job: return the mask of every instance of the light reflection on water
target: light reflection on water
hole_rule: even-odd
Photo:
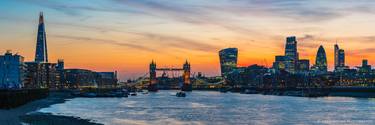
[[[224,93],[204,91],[195,91],[188,93],[186,98],[179,98],[174,96],[177,91],[162,91],[155,93],[151,93],[146,95],[138,94],[138,96],[131,96],[128,98],[74,98],[62,104],[55,104],[50,107],[39,110],[39,112],[52,113],[52,114],[70,116],[80,117],[84,119],[90,119],[96,122],[111,125],[121,125],[128,124],[132,125],[165,124],[194,124],[198,125],[203,124],[210,124],[214,125],[227,124],[299,124],[375,124],[375,101],[371,99],[363,99],[340,97],[311,98],[278,96],[254,95],[249,95],[233,93]]]

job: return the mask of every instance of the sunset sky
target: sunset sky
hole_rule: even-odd
[[[148,66],[152,59],[156,61],[158,67],[181,67],[187,58],[192,64],[192,72],[202,72],[208,76],[220,75],[218,52],[221,48],[234,47],[239,48],[239,66],[245,66],[256,64],[271,66],[275,56],[284,54],[284,43],[287,36],[295,35],[298,39],[298,49],[301,59],[310,59],[310,63],[314,65],[317,48],[322,44],[326,50],[330,69],[332,69],[333,61],[333,45],[337,42],[346,53],[346,64],[352,67],[360,65],[362,59],[367,58],[370,64],[375,65],[375,0],[369,0],[0,0],[0,52],[4,52],[9,49],[25,57],[26,61],[33,61],[35,52],[38,17],[40,11],[44,12],[47,37],[49,60],[53,62],[60,58],[65,60],[66,68],[82,68],[100,71],[118,71],[121,80],[138,77],[148,72]]]

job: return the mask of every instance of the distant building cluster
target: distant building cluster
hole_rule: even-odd
[[[77,88],[82,87],[109,87],[117,85],[117,72],[96,72],[88,70],[80,69],[64,69],[64,60],[60,59],[55,63],[49,63],[48,58],[47,44],[43,13],[40,13],[39,20],[37,36],[36,50],[35,55],[35,60],[31,62],[24,62],[24,57],[18,54],[14,54],[10,51],[7,51],[4,55],[0,55],[0,89],[9,89],[32,88],[49,88],[53,89],[64,88],[69,88],[73,87]]]
[[[96,87],[107,88],[116,87],[118,81],[117,80],[117,72],[97,72],[85,69],[65,69],[64,71],[66,86],[67,84],[69,88],[77,88],[92,87]]]
[[[366,59],[362,60],[362,65],[352,69],[345,64],[345,51],[339,48],[337,42],[334,46],[334,71],[328,71],[327,62],[327,55],[323,45],[319,46],[315,59],[315,63],[310,66],[310,60],[306,59],[300,59],[297,47],[297,40],[295,36],[286,37],[285,51],[284,55],[279,55],[275,56],[275,60],[273,63],[272,67],[268,67],[257,65],[253,65],[246,67],[237,67],[237,48],[230,48],[224,49],[219,52],[221,69],[222,76],[226,79],[226,84],[235,87],[293,87],[316,87],[339,86],[375,86],[375,70],[371,68]]]

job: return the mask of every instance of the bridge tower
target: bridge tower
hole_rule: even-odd
[[[148,88],[148,91],[153,92],[159,91],[158,90],[156,76],[156,63],[152,60],[151,64],[149,65],[150,81]]]
[[[185,65],[184,63],[183,66],[183,72],[184,70],[183,75],[183,85],[181,89],[183,91],[192,91],[192,87],[190,79],[190,69],[191,69],[190,65],[186,59]]]

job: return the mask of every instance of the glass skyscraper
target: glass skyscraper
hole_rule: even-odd
[[[219,53],[220,63],[221,71],[221,75],[224,76],[225,76],[237,67],[237,61],[238,53],[238,49],[236,48],[225,48],[227,49],[220,50]]]
[[[315,67],[316,69],[317,70],[321,72],[327,72],[327,62],[326,53],[324,47],[321,45],[318,50],[316,57]]]
[[[342,48],[341,50],[337,44],[335,44],[334,47],[334,65],[335,71],[337,70],[341,70],[346,67],[345,64],[345,52]]]
[[[343,49],[339,49],[338,56],[338,66],[341,67],[345,67],[345,51]]]
[[[291,36],[286,38],[285,53],[285,70],[291,73],[296,73],[297,69],[298,56],[297,47],[297,43],[296,38],[295,36]]]
[[[335,65],[335,69],[336,71],[339,66],[339,49],[340,51],[339,45],[335,44],[334,49],[335,47],[334,53],[334,57],[335,61],[334,59]]]
[[[39,17],[39,21],[37,37],[36,51],[35,56],[35,62],[48,62],[47,44],[46,39],[46,35],[44,21],[43,13],[41,12]]]

